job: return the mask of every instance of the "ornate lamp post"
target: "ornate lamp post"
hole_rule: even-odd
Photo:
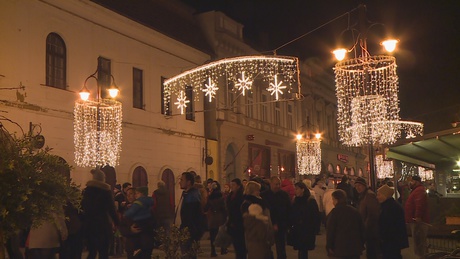
[[[85,167],[102,167],[106,165],[114,166],[118,165],[121,148],[122,132],[122,104],[114,99],[118,94],[119,91],[115,83],[114,77],[110,75],[110,83],[109,94],[112,99],[103,99],[101,82],[97,75],[99,71],[97,70],[85,79],[83,89],[79,92],[81,99],[75,102],[74,111],[74,134],[75,156],[75,162],[78,166]],[[95,101],[89,99],[90,93],[87,87],[87,83],[90,78],[95,79],[97,83],[97,92]]]
[[[398,79],[396,71],[396,60],[393,56],[385,55],[372,56],[369,52],[367,46],[367,33],[374,23],[367,28],[365,13],[366,9],[364,5],[359,5],[359,18],[360,31],[354,45],[350,50],[340,49],[333,52],[340,61],[335,65],[334,70],[336,82],[336,94],[338,101],[337,119],[339,136],[344,145],[351,146],[369,146],[370,179],[371,186],[375,191],[376,179],[374,145],[391,144],[401,137],[401,131],[405,129],[407,138],[423,134],[423,123],[401,121],[399,116]],[[394,51],[397,40],[388,40],[380,44],[390,51]],[[355,58],[343,60],[346,53],[355,50]],[[358,56],[356,51],[357,47],[361,50]]]

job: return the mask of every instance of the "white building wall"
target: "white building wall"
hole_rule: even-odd
[[[142,165],[148,173],[150,190],[156,189],[156,183],[161,177],[161,168],[169,168],[177,175],[186,170],[192,168],[199,174],[204,173],[201,156],[204,144],[203,115],[196,112],[195,121],[186,121],[184,115],[167,118],[161,114],[160,85],[160,77],[172,77],[186,69],[198,66],[210,59],[209,55],[199,51],[128,19],[87,0],[2,0],[0,6],[0,88],[16,87],[21,84],[25,86],[25,91],[18,90],[19,95],[26,96],[20,101],[15,90],[0,90],[0,114],[18,123],[27,133],[30,122],[41,125],[42,133],[46,139],[46,145],[53,148],[52,153],[63,157],[70,165],[75,166],[70,175],[76,183],[84,184],[90,177],[89,168],[81,168],[74,165],[73,130],[73,106],[85,79],[97,69],[97,58],[101,56],[111,60],[112,75],[121,91],[121,96],[117,99],[123,103],[123,140],[120,165],[115,167],[119,184],[126,181],[131,182],[132,172],[137,165]],[[46,78],[45,71],[46,36],[52,32],[59,34],[65,42],[67,49],[67,89],[63,90],[45,86]],[[132,67],[144,70],[144,96],[145,110],[132,108]],[[1,121],[10,132],[20,131],[18,127],[5,121]],[[95,80],[90,79],[87,85],[93,97],[96,91]],[[202,102],[194,103],[196,110],[202,110]]]

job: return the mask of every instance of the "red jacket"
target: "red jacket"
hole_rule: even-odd
[[[295,188],[291,180],[288,179],[284,179],[281,184],[281,189],[286,192],[288,193],[291,202],[292,202],[295,196]]]
[[[428,200],[426,190],[423,185],[417,185],[411,192],[405,204],[405,219],[406,223],[414,222],[414,218],[421,218],[424,223],[429,223],[429,219]]]

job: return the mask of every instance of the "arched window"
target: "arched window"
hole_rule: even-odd
[[[66,47],[64,42],[62,38],[58,34],[54,33],[49,33],[46,39],[46,85],[61,89],[66,89]]]
[[[148,186],[148,179],[146,170],[141,166],[139,166],[135,168],[133,173],[132,180],[133,186],[134,188],[142,186]]]

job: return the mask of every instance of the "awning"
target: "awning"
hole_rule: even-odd
[[[401,140],[389,147],[386,153],[387,158],[390,158],[434,169],[442,167],[445,168],[454,168],[460,159],[460,132],[458,128],[454,128],[448,130],[432,133],[419,137],[411,139],[407,139]]]

